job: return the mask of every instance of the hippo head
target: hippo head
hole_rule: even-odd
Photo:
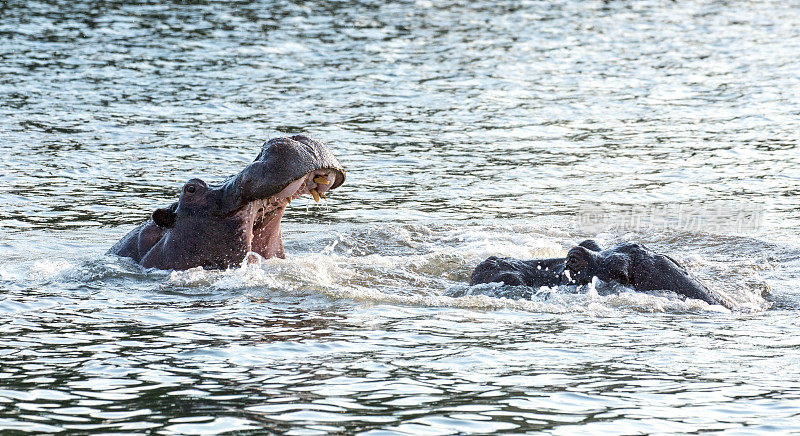
[[[614,281],[624,285],[630,284],[634,275],[631,269],[632,264],[628,255],[612,250],[601,251],[601,247],[595,242],[591,240],[586,240],[568,252],[565,262],[565,272],[569,270],[569,283],[581,285],[588,284],[594,276],[605,282]]]
[[[582,245],[573,248],[568,252],[565,263],[565,272],[569,270],[569,277],[570,283],[582,285],[588,284],[593,276],[597,275],[599,261],[597,252],[589,249]]]
[[[152,213],[152,220],[138,229],[135,251],[125,247],[125,238],[112,249],[112,253],[137,258],[142,266],[163,269],[186,269],[198,266],[215,269],[239,265],[249,253],[256,253],[264,258],[285,257],[280,226],[283,215],[290,201],[308,193],[317,201],[329,191],[341,185],[345,179],[345,170],[323,144],[304,136],[295,136],[290,138],[278,138],[266,142],[257,158],[237,175],[230,178],[218,186],[211,186],[199,179],[191,179],[183,185],[179,200],[168,207],[158,209]]]

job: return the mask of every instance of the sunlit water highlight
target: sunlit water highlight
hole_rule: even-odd
[[[791,2],[416,2],[248,4],[8,3],[0,12],[0,305],[0,431],[198,434],[229,432],[419,434],[522,432],[613,434],[713,431],[783,433],[800,431],[799,223],[800,41],[800,8]],[[130,262],[103,254],[119,237],[176,196],[180,185],[192,176],[218,182],[254,159],[263,138],[304,132],[325,141],[348,169],[348,181],[321,205],[295,201],[283,221],[288,260],[263,259],[228,271],[145,271]],[[467,286],[471,269],[487,256],[558,257],[587,236],[607,245],[634,239],[677,258],[703,281],[737,301],[734,312],[667,293],[636,293],[624,288],[538,289]],[[766,204],[766,221],[752,232],[675,228],[590,231],[577,225],[579,212],[594,204],[622,213],[634,206],[710,203]]]

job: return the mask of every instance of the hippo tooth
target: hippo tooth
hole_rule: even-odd
[[[315,202],[319,202],[320,198],[320,196],[316,190],[316,189],[313,188],[309,190],[309,191],[314,198]]]
[[[318,184],[327,185],[330,183],[328,179],[324,176],[318,176],[313,178],[313,181]]]

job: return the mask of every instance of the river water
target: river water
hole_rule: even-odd
[[[796,2],[609,1],[215,2],[10,2],[0,9],[0,432],[213,434],[225,432],[415,434],[521,432],[614,434],[723,431],[738,433],[800,432],[800,154],[800,5]],[[348,181],[321,206],[306,198],[293,203],[283,221],[288,259],[257,262],[226,271],[148,271],[104,251],[158,207],[171,203],[191,176],[217,183],[252,161],[265,138],[308,133],[328,144],[348,170]],[[538,290],[528,299],[497,298],[515,290],[467,285],[471,269],[487,256],[556,257],[587,236],[607,245],[634,239],[680,260],[699,278],[738,302],[733,311],[663,293]],[[643,217],[673,223],[649,226],[634,220]],[[590,226],[593,209],[606,217]]]

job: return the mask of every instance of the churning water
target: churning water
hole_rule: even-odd
[[[318,433],[423,434],[511,432],[614,433],[800,431],[800,154],[800,5],[796,2],[609,1],[213,2],[30,2],[9,0],[0,9],[0,432]],[[126,260],[103,255],[107,248],[156,208],[170,203],[189,177],[218,182],[253,160],[266,137],[307,133],[327,143],[349,171],[347,181],[324,205],[295,201],[283,221],[288,260],[267,260],[226,271],[145,271]],[[497,298],[515,290],[466,286],[472,268],[486,256],[554,257],[588,236],[608,244],[635,239],[677,258],[707,284],[730,295],[740,305],[734,312],[662,293],[530,290],[526,299]],[[649,214],[680,221],[673,225],[584,226],[586,211],[599,209],[623,220]],[[724,202],[721,227],[694,221],[715,214],[714,202]]]

